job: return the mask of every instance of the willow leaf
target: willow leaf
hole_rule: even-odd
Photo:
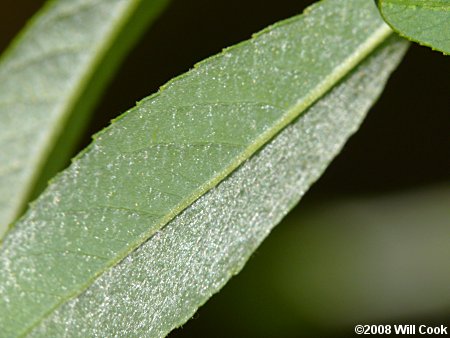
[[[71,166],[56,178],[5,238],[0,259],[0,306],[4,312],[0,319],[0,326],[5,328],[6,337],[53,330],[45,320],[60,318],[59,311],[76,309],[67,302],[78,296],[113,267],[127,257],[150,238],[157,239],[162,228],[184,209],[197,211],[192,203],[224,179],[343,78],[387,39],[391,32],[381,19],[372,1],[358,0],[328,0],[311,7],[306,13],[270,27],[252,38],[198,65],[190,72],[164,86],[160,92],[146,99],[96,136],[92,145],[74,160]],[[318,118],[315,127],[306,132],[315,136],[318,148],[301,159],[309,164],[301,176],[309,177],[302,189],[306,189],[312,177],[316,178],[340,146],[338,140],[332,137],[334,133],[344,138],[355,129],[359,119],[353,115],[350,119],[355,124],[345,127],[341,114],[332,117],[339,126],[330,129]],[[398,53],[388,54],[377,60],[382,65],[374,73],[382,77],[369,80],[367,97],[371,103],[378,94],[384,80],[398,58]],[[174,279],[160,290],[164,302],[171,305]],[[120,322],[126,326],[133,314],[121,307],[123,321],[117,318],[103,323],[108,327]],[[211,208],[219,210],[227,205],[224,195],[211,201]],[[291,199],[270,202],[286,211],[294,204]],[[186,274],[185,284],[207,283],[200,274],[189,283],[190,275]],[[219,241],[212,245],[222,249],[224,254],[235,249]],[[151,321],[166,325],[172,318],[169,313],[167,321],[158,315]],[[184,227],[187,232],[197,233],[197,225],[185,223]],[[245,219],[245,205],[232,203]],[[213,269],[205,251],[203,266]],[[364,79],[368,70],[363,69],[355,79]],[[214,227],[201,238],[223,230]],[[338,101],[334,107],[327,105],[333,112],[341,110]],[[269,213],[269,219],[276,221],[282,216]],[[55,330],[70,330],[69,322]],[[247,246],[242,245],[241,249],[243,263]],[[164,276],[165,264],[156,262]],[[209,221],[210,212],[199,211]],[[250,211],[256,217],[263,208]],[[142,280],[137,280],[135,285],[138,292]],[[305,143],[301,148],[308,149],[314,145]],[[182,309],[181,317],[185,318],[189,312]],[[289,173],[296,173],[298,168],[292,166]],[[353,100],[358,91],[363,88],[357,84]],[[227,270],[228,276],[239,269]],[[269,191],[274,183],[267,181]],[[202,288],[206,296],[211,290]],[[255,173],[244,171],[251,178]],[[178,311],[174,302],[171,311]],[[174,254],[172,260],[183,258]],[[266,169],[273,168],[268,161]],[[141,324],[133,329],[139,332]],[[228,241],[225,233],[222,241]]]
[[[449,55],[450,53],[450,0],[378,0],[378,5],[383,17],[392,28],[402,36],[423,45],[428,46]]]
[[[405,42],[394,37],[354,71],[347,78],[279,134],[262,149],[217,186],[199,199],[123,261],[96,280],[86,292],[65,304],[45,320],[32,332],[31,337],[59,336],[65,334],[71,337],[99,336],[162,337],[189,319],[200,305],[221,288],[233,275],[238,273],[252,253],[273,228],[299,200],[312,183],[318,178],[331,160],[338,153],[348,137],[357,129],[369,108],[379,95],[389,74],[397,64],[405,50]]]
[[[29,24],[21,35],[14,42],[0,62],[0,237],[10,223],[15,220],[24,207],[33,191],[41,189],[35,185],[46,183],[50,175],[54,175],[69,158],[75,142],[86,121],[88,114],[115,67],[145,27],[161,10],[167,0],[126,0],[61,0],[49,2]]]

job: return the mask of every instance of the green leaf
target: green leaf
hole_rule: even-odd
[[[432,49],[440,51],[448,55],[450,54],[450,0],[378,0],[378,6],[383,17],[392,28],[402,36],[423,45],[431,47]]]
[[[74,0],[70,1],[53,1],[46,5],[14,42],[0,62],[0,148],[0,238],[8,226],[21,212],[33,193],[40,191],[50,178],[67,162],[97,98],[119,62],[151,20],[159,13],[167,0],[129,0]]]
[[[389,74],[397,64],[405,49],[405,43],[394,38],[361,65],[347,78],[290,125],[215,188],[204,195],[123,261],[96,280],[85,293],[65,304],[42,323],[30,336],[36,337],[59,336],[64,332],[71,336],[113,336],[119,333],[128,337],[161,337],[182,324],[192,316],[198,307],[223,286],[233,275],[238,273],[252,253],[273,228],[299,200],[312,183],[318,178],[331,160],[340,150],[346,140],[358,127],[370,106],[379,95]]]
[[[157,335],[162,335],[181,323],[234,273],[239,270],[249,254],[267,233],[297,201],[299,196],[317,178],[351,133],[355,130],[368,107],[377,97],[388,75],[403,53],[405,44],[392,42],[352,76],[351,85],[333,89],[333,101],[323,99],[316,104],[326,116],[309,112],[299,121],[301,133],[291,126],[276,137],[281,146],[268,146],[249,161],[251,156],[348,74],[391,34],[371,0],[328,0],[311,7],[306,13],[270,27],[249,40],[197,65],[192,71],[164,86],[160,92],[146,99],[96,136],[93,144],[74,160],[73,164],[55,179],[4,240],[0,262],[0,308],[5,309],[0,321],[7,337],[30,333],[48,335],[70,332],[73,336],[124,334],[138,336],[150,328]],[[93,284],[112,277],[126,279],[119,290],[136,292],[118,299],[121,304],[107,303],[110,311],[119,311],[115,316],[109,317],[104,307],[85,308],[81,301],[89,292],[79,295]],[[158,268],[157,273],[140,275],[134,254],[151,251],[151,268]],[[104,310],[106,317],[76,320],[76,311],[88,316],[96,310]],[[144,297],[149,290],[144,283],[154,283],[157,299],[148,303]],[[99,297],[111,290],[113,295],[118,293],[113,284],[108,284]],[[136,267],[119,277],[127,261]],[[209,193],[205,194],[239,167],[234,175]],[[145,243],[156,248],[134,251]],[[184,213],[162,228],[185,209]]]

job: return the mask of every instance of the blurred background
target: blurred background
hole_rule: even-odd
[[[413,44],[398,69],[391,78],[381,98],[372,109],[361,128],[299,205],[273,232],[250,260],[245,269],[203,307],[190,322],[172,333],[171,337],[345,337],[353,335],[354,324],[450,324],[450,57]],[[108,125],[110,120],[134,105],[137,101],[154,92],[169,79],[188,70],[197,62],[249,37],[254,33],[272,23],[299,13],[313,1],[279,0],[268,5],[257,0],[173,0],[169,7],[134,48],[107,89],[94,114],[91,124],[79,146],[79,151],[90,142],[90,135]],[[4,50],[14,36],[45,1],[3,0],[0,4],[0,51]]]

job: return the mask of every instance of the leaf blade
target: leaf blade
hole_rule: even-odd
[[[415,0],[378,0],[378,6],[383,17],[392,28],[402,36],[408,39],[448,55],[450,54],[450,2],[447,0],[435,0],[431,1]]]
[[[324,93],[383,41],[391,33],[370,1],[358,0],[342,1],[338,7],[335,1],[325,1],[313,7],[306,14],[276,25],[246,42],[202,63],[189,73],[169,83],[157,94],[145,100],[96,137],[94,143],[74,161],[71,167],[59,175],[5,239],[0,262],[0,291],[9,298],[1,301],[8,314],[0,319],[9,324],[10,334],[27,332],[60,305],[82,292],[98,277],[133,251],[181,211],[231,172],[310,104]],[[321,41],[315,34],[321,26]],[[71,265],[74,271],[64,270]]]
[[[362,64],[354,72],[273,139],[259,152],[247,161],[225,180],[198,200],[123,261],[102,276],[84,293],[63,306],[32,332],[31,337],[66,334],[70,336],[103,335],[114,335],[162,337],[188,320],[203,303],[223,286],[231,277],[239,272],[249,257],[271,230],[298,201],[308,188],[321,174],[349,137],[358,127],[370,107],[379,95],[390,73],[400,60],[406,49],[406,42],[394,37]]]

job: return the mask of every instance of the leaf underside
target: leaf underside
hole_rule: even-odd
[[[163,335],[182,322],[232,275],[238,271],[251,252],[268,232],[297,201],[301,195],[320,174],[348,137],[357,127],[364,113],[379,94],[388,75],[404,50],[404,44],[392,42],[354,76],[349,95],[336,87],[333,101],[320,100],[324,116],[309,112],[304,117],[309,124],[301,132],[290,126],[271,142],[281,139],[282,147],[272,150],[270,145],[235,171],[245,161],[348,74],[390,35],[390,31],[380,18],[373,3],[365,0],[327,0],[312,7],[304,14],[270,27],[249,40],[197,65],[192,71],[170,82],[157,94],[146,99],[95,137],[93,144],[73,161],[71,166],[56,178],[4,240],[0,262],[0,308],[4,309],[0,321],[7,338],[32,332],[36,336],[69,333],[74,336],[118,333],[128,327],[130,337],[149,330],[156,336]],[[106,314],[101,320],[83,318],[103,306],[86,307],[82,301],[97,284],[112,277],[126,278],[122,292],[134,290],[129,296],[116,298],[114,302],[138,303],[145,320],[134,326],[131,322],[135,311],[122,304],[109,304],[110,310],[120,311],[112,317]],[[156,274],[121,271],[127,262],[135,266],[133,258],[142,243],[153,246],[146,267],[161,269]],[[160,298],[139,303],[148,291],[144,283],[156,283],[152,289]],[[117,293],[113,284],[99,286],[109,300]],[[216,189],[204,194],[234,171],[233,175]],[[259,226],[258,219],[262,214],[269,224]],[[205,251],[195,251],[204,241]],[[182,248],[195,250],[183,255]],[[184,213],[162,228],[184,209]],[[193,277],[187,269],[197,268]],[[180,289],[180,281],[190,289]],[[152,312],[155,306],[163,312]],[[286,167],[273,169],[285,163]]]
[[[8,227],[19,215],[31,196],[43,188],[49,178],[63,167],[68,160],[96,100],[121,59],[148,24],[162,10],[167,0],[144,1],[140,0],[66,0],[49,2],[29,24],[3,56],[0,65],[0,239]]]
[[[450,55],[450,0],[378,0],[378,6],[383,17],[392,28],[402,36],[423,45],[430,47],[435,50],[443,52],[445,54]]]
[[[306,191],[322,173],[333,158],[339,152],[346,140],[358,127],[370,107],[380,94],[390,73],[400,60],[406,49],[406,43],[393,37],[371,57],[357,68],[352,74],[319,101],[216,187],[204,195],[120,263],[101,276],[81,295],[61,307],[32,332],[31,337],[57,336],[67,334],[72,337],[123,335],[129,337],[164,337],[172,330],[186,322],[196,311],[234,275],[240,271],[250,256],[275,225],[295,206]]]

